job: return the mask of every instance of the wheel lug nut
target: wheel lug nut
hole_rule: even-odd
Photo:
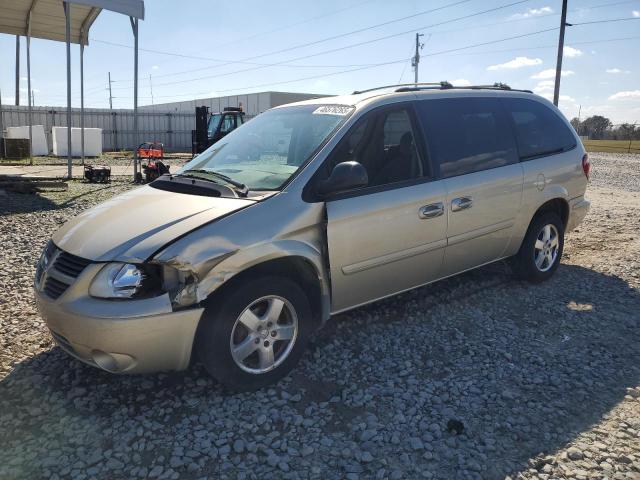
[[[276,331],[272,331],[271,334],[272,337],[276,337],[277,336],[277,332]]]
[[[268,347],[270,343],[268,342],[270,341],[265,341],[264,343],[264,347]]]

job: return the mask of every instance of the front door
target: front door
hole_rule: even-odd
[[[499,99],[490,97],[468,98],[463,97],[420,101],[417,106],[434,163],[439,167],[439,177],[443,179],[446,192],[446,214],[448,218],[447,245],[442,273],[448,276],[501,258],[511,238],[516,217],[522,204],[523,170],[519,161],[511,125]]]
[[[345,136],[329,159],[329,166],[352,159],[364,165],[368,173],[369,183],[367,187],[328,199],[326,203],[327,219],[327,234],[332,293],[332,311],[337,312],[426,283],[437,278],[440,272],[446,241],[445,189],[442,182],[435,181],[430,163],[426,160],[424,147],[411,104],[403,104],[371,112],[363,117]]]

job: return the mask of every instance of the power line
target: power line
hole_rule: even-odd
[[[248,60],[265,56],[269,56],[323,43],[359,33],[406,20],[456,6],[473,0],[458,0],[458,1],[434,8],[426,10],[420,12],[384,22],[354,30],[322,39],[293,46],[248,58]],[[531,0],[521,0],[513,4],[524,3]]]
[[[356,4],[337,10],[303,20],[267,31],[258,33],[240,38],[241,41],[246,41],[265,35],[269,35],[281,31],[286,30],[290,28],[334,15],[338,13],[362,6],[369,3],[372,3],[378,0],[367,0],[360,3]],[[217,45],[217,48],[236,44],[237,40]]]
[[[268,67],[273,66],[288,66],[298,68],[343,68],[368,66],[373,64],[314,65],[306,65],[290,64],[282,62],[275,63],[266,63],[252,62],[248,59],[234,61],[209,57],[190,55],[151,49],[139,49],[147,52],[183,58],[219,62],[219,64],[176,72],[156,75],[156,78],[163,78],[208,70],[236,63]],[[409,18],[456,5],[455,3],[401,18],[355,31],[348,32],[332,37],[278,51],[260,55],[252,58],[256,58],[307,46],[345,36],[368,29]],[[550,13],[518,19],[511,19],[504,21],[466,27],[466,28],[435,31],[435,34],[465,31],[472,29],[484,28],[517,22],[535,20],[546,17],[560,15],[555,13]],[[576,12],[633,3],[638,0],[624,0],[616,2],[600,4],[568,10],[570,12]],[[92,39],[92,41],[109,45],[127,48],[134,48],[129,45],[96,39]],[[289,26],[305,23],[314,19],[332,15],[351,8],[347,8],[293,24]],[[272,31],[273,32],[283,30],[290,27],[286,26]],[[118,83],[133,82],[129,80],[119,80]],[[258,34],[251,37],[262,35]]]
[[[482,11],[473,13],[421,27],[415,28],[401,32],[351,44],[340,47],[298,57],[284,61],[279,63],[291,62],[303,59],[315,57],[344,50],[385,40],[397,37],[420,30],[420,31],[437,26],[462,20],[510,7],[517,4],[525,3],[530,0],[520,0],[508,4]],[[220,74],[199,77],[159,84],[156,86],[162,86],[185,83],[221,77],[263,68],[265,67],[253,67]]]
[[[543,45],[532,47],[522,47],[507,49],[501,49],[487,50],[476,52],[466,52],[460,51],[455,53],[450,50],[436,52],[422,56],[429,56],[440,55],[446,53],[452,53],[456,56],[463,55],[477,55],[518,51],[522,50],[553,49],[557,48],[557,43],[555,44]],[[576,42],[571,42],[571,45],[588,45],[613,42],[640,39],[640,36],[630,36],[626,37],[610,38],[596,40]],[[410,58],[399,60],[395,60],[374,64],[362,65],[363,69],[368,67],[373,68],[378,66],[404,62],[406,67],[409,64]],[[210,92],[197,92],[193,93],[159,96],[165,98],[183,96],[203,95]],[[61,98],[66,98],[66,95],[50,95],[43,95],[48,98],[58,97]],[[481,45],[477,44],[470,46],[460,48],[473,48]],[[133,97],[112,97],[120,99],[128,99]],[[95,93],[89,97],[96,97],[99,93]],[[534,32],[524,35],[531,35],[539,32]],[[492,41],[493,43],[506,40],[500,40],[496,41]],[[321,78],[321,74],[319,76],[313,78]],[[151,98],[149,97],[140,97],[143,98]],[[342,72],[335,72],[336,74]]]
[[[609,19],[593,21],[576,23],[571,23],[570,26],[577,26],[593,24],[605,23],[609,23],[623,21],[636,20],[640,20],[640,17],[626,17],[628,18]]]
[[[315,67],[329,68],[333,67],[342,68],[352,66],[364,66],[372,64],[336,65],[305,65],[282,63],[265,63],[244,61],[240,60],[231,62],[227,60],[217,59],[209,57],[204,57],[157,50],[139,48],[139,51],[142,51],[189,59],[204,60],[219,62],[237,63],[244,64],[269,67],[270,66],[286,66],[304,68],[317,68]],[[178,72],[156,75],[156,78],[171,76],[217,67],[222,66],[221,64],[202,68],[187,70],[182,72]],[[93,41],[109,45],[131,49],[133,47],[129,45],[118,43],[94,39],[90,39]],[[127,80],[122,80],[114,81],[114,83],[131,82],[134,80],[129,79]]]
[[[429,13],[440,10],[471,1],[472,0],[459,0],[456,2],[433,9],[426,10],[412,15],[403,17],[341,34],[279,50],[257,55],[239,60],[230,61],[217,65],[187,70],[170,74],[166,74],[163,76],[177,75],[216,68],[237,63],[245,63],[255,59],[273,55],[333,40],[375,28]],[[422,30],[466,19],[507,8],[530,1],[531,0],[519,0],[511,3],[479,12],[469,14],[429,25],[374,39],[309,55],[305,55],[292,59],[265,65],[266,66],[277,66],[299,60],[334,52],[391,38],[397,37],[416,30]],[[265,66],[258,66],[254,68],[249,68],[232,72],[221,74],[223,76],[263,68]],[[186,82],[204,79],[214,78],[215,76],[200,77],[196,79],[188,79],[176,83]],[[160,85],[167,85],[171,83],[166,82]]]
[[[518,51],[525,50],[532,50],[557,48],[557,43],[555,44],[544,45],[532,47],[523,47],[507,49],[484,50],[484,51],[460,53],[456,53],[455,56],[464,55],[478,55],[494,53],[501,53]],[[575,42],[571,42],[571,45],[583,45],[603,43],[629,40],[640,39],[640,36],[632,36],[626,37],[589,41]]]
[[[521,22],[534,20],[538,20],[543,18],[560,16],[560,13],[549,13],[545,14],[537,15],[523,18],[510,19],[498,22],[487,23],[461,28],[442,30],[437,30],[431,33],[433,34],[452,33],[463,31],[498,26],[506,24],[512,24],[516,22]],[[586,7],[579,7],[568,11],[569,13],[573,13],[613,6],[624,4],[637,2],[637,0],[625,0],[617,2],[602,4]]]
[[[215,90],[218,93],[220,93],[279,85],[315,79],[369,69],[378,67],[406,62],[409,59],[401,59],[382,63],[370,66],[351,69],[319,75],[310,76],[289,80],[259,84],[242,87],[237,87],[229,89]],[[489,44],[498,43],[514,39],[517,39],[551,31],[559,29],[555,26],[554,28],[546,29],[490,41],[478,43],[461,47],[439,51],[423,55],[428,57],[440,55],[452,52]],[[173,98],[183,96],[205,95],[210,92],[200,92],[196,93],[158,96],[156,94],[155,98]]]

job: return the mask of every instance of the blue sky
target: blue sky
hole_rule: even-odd
[[[326,0],[319,2],[289,0],[224,2],[147,0],[145,20],[140,23],[140,48],[172,53],[140,52],[140,104],[151,104],[150,74],[155,103],[269,90],[337,94],[379,85],[414,81],[409,58],[413,55],[415,31],[425,34],[419,73],[421,81],[448,80],[458,84],[482,84],[500,81],[548,96],[552,93],[561,0],[529,0],[513,5],[518,0],[440,0],[431,2],[414,0]],[[634,20],[567,27],[560,107],[568,117],[576,116],[580,105],[582,117],[601,113],[616,122],[640,122],[640,0],[569,0],[568,22],[574,23],[623,18]],[[107,73],[111,70],[115,108],[130,108],[133,103],[133,40],[128,18],[104,11],[92,27],[89,46],[85,50],[85,105],[108,108]],[[66,101],[65,44],[33,39],[32,44],[32,84],[36,105],[64,105]],[[0,34],[0,85],[3,103],[13,103],[15,37]],[[73,105],[79,105],[78,46],[72,46]],[[26,105],[26,40],[22,40],[22,103]],[[553,30],[503,41],[498,40],[548,29]],[[493,11],[454,21],[450,20],[492,9]]]

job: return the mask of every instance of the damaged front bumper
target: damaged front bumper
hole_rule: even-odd
[[[167,295],[147,299],[133,300],[106,300],[94,298],[87,294],[89,282],[101,265],[97,264],[88,267],[73,285],[54,301],[36,287],[35,295],[37,306],[58,345],[69,354],[86,363],[113,373],[147,373],[168,370],[182,370],[187,368],[190,362],[196,330],[204,309],[196,307],[174,311]]]

